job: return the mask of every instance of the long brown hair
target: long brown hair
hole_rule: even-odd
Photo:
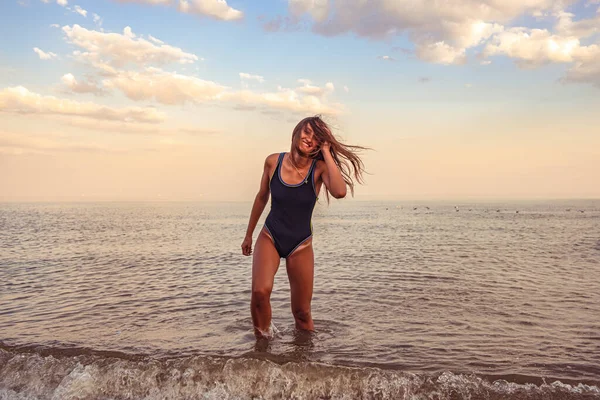
[[[354,179],[360,184],[364,183],[363,174],[365,171],[364,165],[357,153],[363,150],[370,150],[361,146],[349,145],[342,143],[335,137],[327,123],[323,121],[320,115],[303,118],[295,127],[292,134],[292,141],[290,161],[295,165],[295,154],[311,158],[323,159],[320,144],[315,151],[310,154],[304,154],[299,148],[299,143],[302,132],[307,124],[311,126],[314,136],[319,143],[328,142],[330,145],[330,150],[332,157],[339,169],[346,184],[350,189],[352,195],[354,195]],[[326,190],[327,201],[329,202],[329,192]]]

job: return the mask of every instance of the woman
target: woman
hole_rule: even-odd
[[[311,216],[323,183],[325,185],[328,202],[330,193],[335,198],[345,198],[348,186],[353,194],[354,184],[351,171],[358,182],[362,184],[363,163],[356,153],[364,147],[344,145],[336,139],[327,125],[319,116],[305,118],[299,122],[293,131],[290,153],[270,154],[266,159],[259,190],[254,202],[245,238],[241,247],[244,255],[252,255],[252,235],[271,193],[271,210],[257,238],[253,257],[251,311],[256,337],[270,337],[271,313],[270,298],[275,276],[282,258],[286,258],[286,265],[291,291],[291,305],[297,329],[311,331],[315,329],[311,315],[311,302],[313,289],[314,261]]]

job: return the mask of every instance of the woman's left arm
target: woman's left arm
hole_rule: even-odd
[[[326,167],[322,175],[323,181],[327,189],[334,198],[342,198],[346,196],[347,190],[346,184],[341,173],[330,152],[330,147],[328,143],[322,143],[321,149]]]

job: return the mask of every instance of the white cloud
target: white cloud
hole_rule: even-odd
[[[95,22],[97,26],[101,27],[103,22],[102,18],[97,14],[95,13],[93,13],[93,18],[94,24]]]
[[[153,42],[159,45],[163,45],[164,43],[164,42],[156,38],[151,35],[148,35],[149,39]]]
[[[197,78],[180,74],[167,72],[157,68],[150,67],[141,72],[127,71],[120,71],[114,76],[103,81],[105,88],[115,88],[120,90],[129,98],[136,101],[153,99],[164,104],[182,104],[188,102],[197,103],[205,101],[216,100],[227,88],[211,81],[207,81]]]
[[[68,1],[66,0],[57,0],[56,3],[64,7],[66,7],[68,5]],[[47,4],[50,3],[51,0],[41,0],[42,2]]]
[[[69,73],[64,75],[61,79],[63,83],[71,92],[78,93],[88,93],[101,94],[105,91],[94,82],[86,81],[79,81],[75,78],[73,74]]]
[[[600,45],[591,45],[577,50],[576,60],[574,65],[566,74],[562,79],[563,82],[570,83],[590,83],[600,89]]]
[[[301,15],[306,13],[310,14],[313,19],[319,22],[324,21],[327,17],[329,13],[329,2],[326,0],[289,0],[289,7],[293,14],[297,15]]]
[[[45,52],[40,49],[36,47],[34,47],[33,50],[39,57],[42,60],[47,60],[54,59],[58,57],[55,53],[51,52]]]
[[[179,0],[179,10],[185,13],[190,13],[209,16],[216,19],[228,21],[243,19],[243,13],[229,6],[225,0]]]
[[[289,13],[299,27],[301,21],[309,21],[313,32],[327,36],[350,33],[372,39],[384,39],[397,35],[407,35],[414,45],[414,54],[420,59],[431,63],[450,64],[463,64],[467,62],[469,51],[483,46],[479,61],[483,66],[491,63],[486,57],[500,55],[512,58],[522,67],[537,67],[549,63],[571,63],[570,67],[562,82],[588,82],[600,87],[600,62],[598,36],[600,32],[600,8],[591,18],[577,19],[573,13],[566,11],[579,0],[464,0],[444,1],[412,0],[288,0]],[[538,29],[510,26],[517,20],[524,19],[530,15],[540,20],[553,19],[555,23],[554,29]],[[585,6],[600,4],[600,0],[586,0]],[[597,44],[582,45],[582,41],[586,38]],[[383,60],[393,61],[391,56],[379,56]],[[271,25],[270,29],[275,29],[280,25]]]
[[[297,90],[298,92],[310,95],[317,96],[321,96],[324,92],[323,88],[311,85],[303,85],[305,86],[298,87]]]
[[[264,77],[259,75],[254,75],[246,73],[239,73],[240,78],[243,80],[255,80],[259,82],[260,83],[264,83]]]
[[[590,83],[600,88],[600,46],[596,44],[586,46],[581,44],[580,40],[574,36],[562,36],[552,33],[545,29],[531,29],[519,27],[521,28],[513,28],[493,37],[484,49],[482,56],[487,57],[498,55],[505,55],[514,59],[519,66],[525,68],[531,68],[550,63],[567,63],[573,64],[561,81],[569,83]]]
[[[51,24],[50,27],[53,28],[60,28],[60,25],[58,24]]]
[[[71,27],[65,25],[62,29],[68,41],[73,44],[87,51],[88,57],[116,66],[123,66],[129,63],[141,65],[154,64],[160,65],[175,62],[183,64],[192,63],[199,59],[196,55],[185,52],[179,48],[166,45],[158,46],[142,38],[137,38],[130,27],[126,27],[123,34],[101,32],[87,29],[75,24]]]
[[[30,91],[23,86],[4,88],[0,93],[0,111],[7,112],[25,114],[39,114],[52,115],[75,116],[83,117],[101,120],[111,120],[129,122],[157,123],[164,120],[164,115],[152,108],[142,108],[136,107],[118,108],[110,107],[89,102],[81,102],[70,100],[62,99],[52,96],[44,96]]]
[[[395,61],[395,58],[392,57],[387,55],[382,55],[384,56],[379,56],[376,58],[386,61]]]
[[[273,110],[290,111],[295,113],[308,114],[338,114],[341,110],[341,105],[335,104],[326,104],[318,96],[310,95],[300,95],[297,91],[289,89],[282,89],[277,92],[273,92],[259,93],[246,90],[237,92],[230,92],[224,93],[221,97],[222,100],[235,103],[242,107],[253,108],[260,108]]]
[[[558,20],[555,28],[556,34],[563,36],[573,36],[579,38],[585,38],[600,32],[600,13],[591,18],[573,21],[574,14],[562,11],[557,16]]]
[[[298,79],[298,82],[304,86],[297,87],[295,90],[296,92],[320,98],[336,90],[332,82],[327,82],[324,87],[314,86],[311,81],[307,79]]]
[[[497,55],[506,55],[516,60],[519,65],[523,67],[533,67],[552,62],[573,62],[576,55],[580,48],[580,41],[575,37],[563,37],[555,35],[544,29],[513,28],[494,36],[485,47],[483,51],[483,56],[486,57]]]
[[[226,0],[142,0],[114,0],[121,3],[138,3],[154,5],[172,5],[176,3],[178,4],[178,9],[180,12],[200,15],[210,17],[219,20],[230,21],[242,19],[245,15],[241,11],[233,8],[228,5]]]
[[[136,101],[153,100],[163,104],[172,105],[189,103],[196,104],[207,102],[216,104],[229,103],[241,109],[266,109],[310,113],[336,114],[340,112],[342,106],[335,104],[328,104],[325,100],[326,95],[334,90],[333,84],[328,83],[322,88],[307,83],[303,86],[296,89],[289,89],[281,88],[276,92],[256,92],[248,90],[235,91],[230,88],[214,82],[150,67],[141,72],[125,71],[118,71],[103,81],[104,88],[121,90],[128,98]]]
[[[466,57],[465,48],[449,46],[446,42],[441,41],[435,43],[421,44],[417,45],[415,54],[422,60],[433,63],[446,64],[462,64],[466,63]]]
[[[87,17],[87,10],[86,10],[82,8],[78,5],[75,5],[73,10],[74,12],[79,14],[83,16],[83,17]]]
[[[115,75],[118,71],[117,69],[103,61],[98,53],[85,52],[77,51],[73,51],[73,58],[79,62],[83,64],[87,64],[97,70],[98,74],[105,76],[110,76]]]
[[[504,25],[521,16],[549,10],[555,12],[577,0],[464,0],[431,2],[427,0],[288,0],[290,13],[299,18],[306,14],[313,21],[312,28],[316,33],[329,36],[351,32],[360,36],[378,39],[400,34],[407,34],[416,46],[416,55],[426,61],[445,64],[459,64],[465,62],[467,50],[483,43],[494,34],[502,31]]]
[[[346,93],[347,93],[351,90],[347,87],[349,86],[344,86],[343,88]]]
[[[255,92],[247,90],[237,91],[215,82],[175,72],[169,72],[154,66],[171,62],[188,63],[198,60],[197,56],[167,45],[152,36],[147,40],[135,35],[130,27],[126,27],[122,34],[92,31],[75,25],[62,27],[67,40],[82,49],[73,52],[74,59],[93,68],[99,76],[103,77],[101,88],[93,82],[80,82],[73,76],[68,74],[63,77],[63,83],[74,92],[85,93],[99,93],[100,91],[119,90],[129,98],[136,101],[153,100],[162,104],[172,105],[189,103],[194,104],[209,102],[217,104],[229,103],[238,108],[252,108],[299,112],[319,112],[325,114],[338,113],[342,106],[328,103],[324,98],[335,89],[333,83],[327,83],[322,87],[312,85],[309,80],[299,80],[303,85],[295,89],[282,89],[276,92]],[[261,83],[265,81],[264,77],[243,72],[238,74],[243,81],[254,80]],[[125,69],[130,64],[143,69]]]

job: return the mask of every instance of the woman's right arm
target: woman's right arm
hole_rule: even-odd
[[[269,199],[270,191],[269,185],[271,172],[274,168],[275,161],[277,157],[277,154],[271,154],[265,160],[264,167],[259,190],[255,198],[250,217],[245,237],[241,247],[242,247],[242,253],[247,256],[252,253],[252,235],[260,217]]]

